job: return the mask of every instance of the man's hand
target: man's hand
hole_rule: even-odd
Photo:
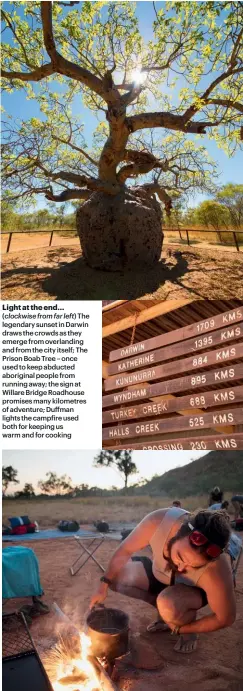
[[[90,609],[91,609],[96,605],[102,604],[105,600],[107,596],[108,586],[106,583],[100,583],[99,587],[95,593],[93,595],[90,602]]]

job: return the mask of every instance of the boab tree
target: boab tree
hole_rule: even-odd
[[[161,208],[160,200],[169,212],[173,195],[191,187],[207,187],[210,183],[210,167],[205,150],[189,135],[210,135],[230,151],[242,140],[240,121],[243,109],[240,99],[243,66],[241,57],[243,8],[241,2],[180,2],[154,3],[153,40],[144,41],[140,33],[135,3],[121,2],[47,2],[13,3],[13,10],[2,9],[2,16],[7,43],[3,45],[3,82],[7,90],[25,88],[29,99],[36,98],[40,104],[40,116],[18,124],[7,118],[4,143],[5,181],[10,195],[27,197],[31,194],[44,193],[47,199],[58,202],[74,199],[83,200],[77,212],[77,226],[84,256],[92,267],[119,269],[125,262],[151,264],[159,259],[162,247]],[[83,137],[83,125],[72,114],[74,104],[77,111],[82,96],[84,106],[102,117],[94,133],[94,147],[89,149]],[[146,3],[143,10],[151,12],[152,3]]]

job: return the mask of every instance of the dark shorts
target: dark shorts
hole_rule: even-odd
[[[136,562],[140,562],[142,563],[149,581],[149,593],[157,597],[162,591],[168,587],[168,585],[162,583],[154,576],[152,568],[152,561],[149,557],[145,556],[133,556],[132,561]],[[202,588],[198,588],[201,594],[202,598],[202,607],[206,606],[208,603],[206,592]]]

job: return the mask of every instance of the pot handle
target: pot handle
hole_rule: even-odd
[[[92,608],[91,611],[97,609],[105,609],[105,605],[101,603],[99,603],[95,604]]]

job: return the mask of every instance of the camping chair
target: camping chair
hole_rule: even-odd
[[[40,583],[39,566],[38,560],[33,550],[23,546],[11,546],[4,549],[2,553],[3,594],[3,599],[7,600],[14,598],[37,597],[43,595],[43,590]]]
[[[31,622],[31,616],[37,613],[44,614],[49,612],[49,607],[39,599],[43,594],[43,590],[40,582],[39,565],[38,560],[33,550],[22,546],[12,546],[4,549],[2,553],[2,587],[3,609],[11,599],[17,599],[32,598],[32,605],[27,604],[22,606],[20,610],[25,613],[27,619]]]
[[[73,563],[70,568],[70,572],[72,576],[76,575],[90,559],[93,560],[102,572],[104,573],[105,571],[104,567],[100,563],[94,556],[94,554],[99,548],[102,544],[105,539],[105,535],[101,533],[95,537],[94,536],[91,540],[87,538],[81,538],[75,534],[74,539],[77,543],[81,551],[81,553]],[[88,540],[88,547],[84,544],[83,540]],[[84,555],[87,558],[83,559]]]

